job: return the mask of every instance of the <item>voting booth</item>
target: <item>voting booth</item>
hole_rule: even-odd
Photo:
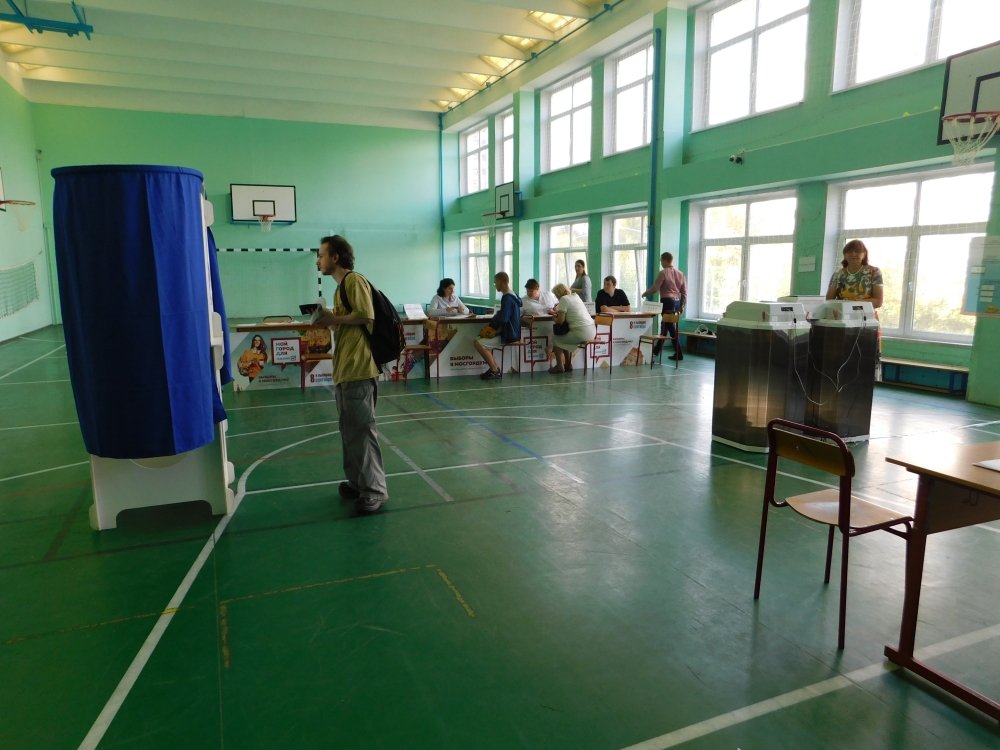
[[[191,501],[206,501],[216,514],[232,512],[234,471],[226,452],[226,417],[221,398],[221,382],[228,377],[224,315],[217,269],[209,251],[211,204],[203,200],[203,176],[195,170],[181,167],[134,165],[63,167],[52,170],[55,186],[53,205],[56,265],[70,377],[84,443],[90,457],[94,503],[90,510],[91,525],[97,529],[115,528],[120,510]]]
[[[773,418],[783,418],[802,423],[805,413],[806,389],[805,380],[809,327],[802,304],[787,302],[749,302],[737,301],[730,304],[718,322],[712,433],[713,440],[748,451],[767,452],[766,424]]]
[[[835,433],[848,441],[866,440],[869,436],[878,350],[878,324],[871,301],[826,301],[817,308],[810,323],[808,385],[809,398],[806,407],[806,423]]]

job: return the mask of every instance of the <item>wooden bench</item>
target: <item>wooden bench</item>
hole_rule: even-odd
[[[882,382],[885,383],[964,396],[967,391],[969,368],[965,366],[925,362],[901,358],[881,356],[880,360],[882,373]]]

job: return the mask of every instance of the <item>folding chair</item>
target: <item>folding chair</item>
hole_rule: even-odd
[[[838,650],[844,649],[845,636],[849,541],[853,537],[881,530],[909,540],[913,518],[852,496],[852,479],[855,473],[854,459],[845,442],[835,433],[782,419],[773,419],[767,425],[769,451],[760,530],[754,599],[759,599],[769,507],[790,507],[804,517],[829,527],[824,583],[829,583],[835,529],[839,529],[842,536]],[[839,489],[825,489],[775,500],[775,488],[780,459],[796,462],[839,477]]]
[[[611,363],[613,340],[612,328],[614,319],[613,315],[597,314],[594,319],[597,330],[594,339],[578,344],[578,349],[584,349],[584,372],[587,372],[588,358],[596,370],[596,360],[607,358]],[[598,355],[596,351],[599,346],[607,346],[607,353]],[[603,333],[600,329],[602,326],[607,328]]]
[[[651,333],[640,335],[637,346],[641,349],[643,343],[651,343],[650,364],[651,370],[654,364],[658,364],[662,365],[662,359],[663,343],[668,340],[674,341],[675,357],[676,357],[678,347],[676,341],[671,337],[658,333]],[[680,312],[673,312],[661,314],[661,324],[672,324],[677,325],[680,317]],[[661,346],[658,357],[654,358],[654,353],[657,341]],[[675,358],[675,369],[679,367],[679,359]]]

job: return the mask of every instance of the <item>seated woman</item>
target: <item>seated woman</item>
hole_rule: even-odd
[[[430,301],[428,317],[467,315],[473,314],[469,310],[455,293],[455,281],[450,278],[444,278],[440,281],[437,295]]]
[[[553,374],[572,371],[572,357],[580,344],[596,337],[596,326],[580,297],[570,293],[570,289],[564,284],[558,284],[551,290],[558,300],[554,327],[566,322],[569,326],[568,331],[562,334],[554,333],[552,344],[547,350],[550,360],[555,353],[555,362],[548,371]]]
[[[631,305],[625,292],[617,288],[617,279],[613,276],[609,275],[604,278],[603,289],[597,293],[595,300],[595,310],[600,313],[617,312],[629,312],[631,309]]]

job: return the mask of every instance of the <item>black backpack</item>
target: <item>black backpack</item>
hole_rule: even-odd
[[[380,291],[373,286],[369,280],[368,284],[371,290],[374,313],[373,331],[368,333],[367,326],[361,326],[368,340],[374,362],[381,369],[389,363],[395,363],[398,359],[405,343],[403,327],[399,316],[393,303]],[[349,272],[339,284],[340,301],[350,314],[353,310],[347,298],[344,282]]]

